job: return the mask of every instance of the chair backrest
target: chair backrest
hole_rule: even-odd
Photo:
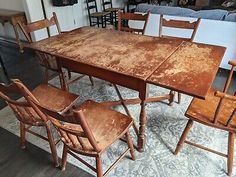
[[[231,84],[235,68],[236,68],[236,61],[229,61],[229,64],[232,65],[231,69],[227,78],[224,88],[222,92],[218,91],[216,91],[215,96],[220,97],[220,100],[215,112],[213,123],[218,123],[218,120],[220,116],[221,110],[224,105],[224,100],[227,99],[228,99],[234,102],[235,107],[236,105],[236,89],[233,96],[227,93]],[[226,126],[228,126],[229,127],[234,119],[236,118],[236,106],[232,112],[231,116],[228,117]]]
[[[118,14],[118,30],[121,31],[129,32],[133,33],[144,34],[149,17],[150,13],[149,12],[146,14],[127,13],[126,13],[119,11]],[[128,26],[127,21],[129,21],[130,20],[139,21],[144,22],[143,28],[139,29],[136,28],[132,28]]]
[[[79,152],[86,154],[95,154],[100,152],[100,148],[99,148],[90,128],[87,122],[82,110],[75,110],[70,112],[63,115],[49,108],[47,108],[41,105],[37,102],[36,101],[29,98],[32,105],[36,109],[38,109],[47,116],[47,119],[51,120],[52,124],[55,126],[59,133],[63,142],[70,148],[71,148]]]
[[[61,32],[61,31],[57,17],[55,12],[53,12],[53,16],[49,19],[45,19],[37,21],[31,23],[25,24],[19,21],[18,24],[23,32],[23,33],[25,36],[28,42],[32,43],[33,42],[31,37],[31,33],[42,29],[46,29],[49,30],[49,26],[50,27],[55,25],[57,28],[58,34],[62,33]]]
[[[113,8],[112,1],[113,0],[102,0],[103,11],[104,10],[108,8]]]
[[[49,30],[49,27],[54,26],[56,26],[58,34],[61,34],[61,30],[59,25],[57,17],[55,12],[53,12],[53,17],[52,15],[51,19],[45,19],[41,20],[26,24],[24,24],[20,22],[18,22],[18,24],[20,27],[28,42],[31,43],[33,42],[31,37],[31,33],[42,29],[46,29]],[[59,71],[58,67],[57,62],[54,57],[49,54],[47,54],[36,51],[40,64],[45,67],[51,70],[53,70],[57,72]]]
[[[98,11],[96,0],[86,0],[86,1],[88,12],[89,17],[91,14],[91,13],[95,12],[99,12]]]
[[[193,40],[195,36],[201,19],[199,18],[195,21],[194,22],[179,20],[170,19],[168,20],[163,17],[163,15],[160,15],[160,19],[159,32],[159,36],[162,37],[170,37],[183,38],[183,37],[172,36],[168,35],[163,35],[163,27],[165,27],[177,30],[178,29],[185,29],[192,30],[191,36],[188,38],[184,38],[186,39],[190,40],[188,41],[193,41]]]
[[[41,119],[41,118],[38,114],[38,112],[33,109],[31,105],[28,101],[28,97],[29,97],[34,100],[37,101],[35,97],[32,94],[20,80],[14,79],[11,84],[7,85],[6,85],[2,83],[0,85],[0,97],[6,101],[6,102],[13,111],[16,116],[18,120],[26,124],[38,126],[42,125],[48,120],[46,119]],[[14,100],[13,97],[16,94],[24,97],[25,99],[18,101],[20,100]]]

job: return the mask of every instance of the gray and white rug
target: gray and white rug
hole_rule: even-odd
[[[143,153],[136,152],[136,160],[132,161],[129,157],[123,159],[114,170],[109,173],[108,177],[184,177],[188,176],[195,177],[221,177],[226,176],[227,164],[227,159],[193,147],[185,144],[182,150],[177,156],[173,155],[173,152],[187,122],[187,118],[183,115],[192,98],[183,94],[181,105],[175,104],[171,107],[164,103],[151,103],[146,105],[147,117],[147,124],[146,128],[147,142],[145,152]],[[85,77],[72,85],[71,84],[70,91],[75,93],[80,94],[81,98],[78,104],[87,99],[95,100],[99,102],[109,100],[117,100],[118,98],[113,87],[109,86],[107,82],[96,79],[94,87],[91,86],[88,77]],[[192,141],[199,143],[223,152],[227,152],[227,133],[223,131],[214,129],[195,123],[188,137]],[[7,107],[0,111],[0,126],[19,136],[19,123],[14,116],[10,109]],[[103,157],[103,163],[104,171],[118,156],[126,148],[126,144],[122,142],[115,143]],[[48,143],[38,139],[31,135],[27,135],[27,139],[28,141],[45,150],[50,152]],[[137,97],[138,93],[132,90],[121,87],[119,87],[124,98],[128,98]],[[133,105],[128,107],[134,119],[138,121],[140,110],[140,105]],[[169,91],[155,86],[150,86],[150,94],[160,94],[167,93]],[[74,157],[69,156],[68,161],[73,164],[93,174],[90,170],[73,158]],[[58,150],[58,154],[61,158],[62,148],[62,142],[57,146]],[[131,132],[135,145],[137,140],[132,128]],[[59,84],[58,79],[54,79],[50,82],[55,85]],[[94,159],[86,158],[90,164],[95,164]],[[115,109],[119,111],[124,112],[123,108],[118,105]],[[234,162],[234,171],[233,173],[236,177],[236,170]],[[38,130],[43,134],[45,134],[45,130]],[[54,136],[57,137],[56,131],[54,131]]]

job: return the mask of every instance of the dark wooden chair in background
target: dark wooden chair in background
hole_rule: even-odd
[[[150,15],[149,11],[148,13],[143,15],[143,14],[130,13],[126,13],[119,11],[118,14],[118,30],[121,31],[129,32],[139,34],[144,34],[145,32],[146,26]],[[128,22],[130,20],[143,22],[143,27],[141,28],[135,28],[129,27]]]
[[[39,108],[51,121],[58,131],[64,144],[62,159],[62,170],[65,170],[67,159],[67,155],[68,153],[77,159],[95,172],[96,172],[98,177],[102,177],[107,175],[122,158],[130,151],[132,160],[135,160],[135,154],[133,145],[132,140],[129,133],[129,129],[133,122],[132,118],[120,113],[105,107],[100,104],[93,101],[89,100],[85,102],[71,112],[63,115],[49,108],[43,106],[37,103],[32,100],[32,105],[35,104],[36,108]],[[104,174],[102,171],[102,163],[101,156],[112,144],[124,136],[126,136],[128,147],[125,151],[108,169]],[[95,168],[80,157],[79,158],[78,154],[82,155],[96,158],[96,168]]]
[[[234,141],[236,130],[236,91],[233,96],[227,93],[229,87],[233,76],[234,69],[236,65],[236,61],[229,61],[229,63],[232,67],[222,93],[221,91],[216,91],[212,88],[208,93],[206,100],[203,100],[195,98],[192,101],[185,114],[189,119],[189,120],[181,137],[174,153],[175,155],[179,152],[182,147],[184,143],[200,148],[227,158],[228,176],[232,174],[233,161],[234,155]],[[186,140],[188,134],[192,126],[194,121],[198,122],[207,126],[227,131],[228,133],[228,153],[226,154],[216,151],[195,143]]]
[[[103,11],[108,12],[110,12],[110,16],[111,22],[112,25],[116,25],[117,23],[118,12],[119,10],[124,11],[124,8],[117,7],[119,8],[113,7],[112,0],[102,0]]]
[[[163,17],[163,15],[160,15],[159,33],[159,37],[172,38],[180,38],[187,41],[193,41],[195,36],[198,29],[199,24],[201,19],[199,18],[195,21],[193,22],[180,20],[170,19],[168,20]],[[185,38],[176,36],[171,36],[167,34],[168,35],[163,34],[163,28],[172,28],[170,29],[175,30],[182,29],[191,30],[191,34],[189,38]],[[178,93],[178,103],[182,102],[181,101],[181,95],[182,94]],[[175,94],[175,92],[171,91],[171,94]]]
[[[53,138],[51,130],[51,125],[49,120],[44,117],[40,116],[39,112],[33,108],[27,99],[30,97],[31,98],[38,101],[43,105],[49,107],[56,110],[60,112],[64,112],[69,110],[75,103],[79,97],[77,95],[69,93],[54,87],[44,84],[40,85],[31,92],[30,92],[22,82],[16,79],[15,78],[10,85],[0,84],[0,97],[6,101],[6,102],[13,111],[15,115],[20,122],[20,143],[22,148],[25,148],[25,144],[26,140],[25,138],[26,132],[30,133],[40,138],[49,142],[52,154],[52,158],[55,166],[59,166],[58,161],[56,147],[56,143]],[[47,137],[41,135],[30,129],[33,127],[45,127],[47,132]],[[13,99],[13,94],[15,94],[25,97],[18,100]]]
[[[96,0],[86,0],[87,7],[88,13],[89,18],[90,26],[96,26],[96,24],[99,28],[101,24],[102,29],[103,28],[105,28],[107,24],[108,21],[111,22],[110,16],[111,18],[111,13],[109,11],[99,12],[98,11],[97,4]]]
[[[70,84],[84,77],[84,75],[80,76],[73,80],[71,80],[71,71],[68,70],[68,76],[70,80],[66,81],[67,80],[65,74],[60,67],[59,68],[55,57],[48,54],[42,53],[37,51],[36,53],[39,59],[40,64],[45,68],[45,75],[44,79],[45,83],[47,83],[49,79],[49,70],[53,71],[57,73],[58,73],[60,80],[61,87],[64,88],[68,89]],[[31,33],[42,29],[46,29],[48,32],[48,36],[49,34],[49,27],[56,26],[56,27],[58,34],[61,34],[61,31],[56,14],[57,13],[53,12],[53,16],[49,20],[47,19],[41,20],[26,24],[19,22],[18,23],[22,31],[26,38],[29,43],[33,43],[33,41],[31,37]],[[92,77],[89,76],[90,80],[93,86],[93,82]]]

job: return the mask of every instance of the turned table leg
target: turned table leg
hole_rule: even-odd
[[[146,139],[145,131],[146,119],[145,102],[147,97],[148,91],[147,85],[144,83],[141,88],[139,92],[139,97],[141,101],[140,105],[141,107],[139,122],[139,126],[138,143],[138,150],[141,152],[143,152],[145,147]]]

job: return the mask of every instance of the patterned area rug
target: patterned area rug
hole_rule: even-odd
[[[132,161],[129,156],[125,157],[118,165],[115,169],[110,172],[108,176],[112,177],[184,177],[188,176],[195,177],[221,177],[226,176],[227,164],[226,158],[192,147],[189,145],[185,144],[182,150],[177,156],[173,155],[173,152],[187,122],[187,118],[183,115],[192,98],[183,94],[181,104],[174,104],[173,106],[169,106],[164,102],[146,104],[147,118],[147,124],[146,128],[147,142],[144,154],[142,153],[136,152],[136,160]],[[118,100],[115,89],[106,82],[96,78],[94,87],[92,87],[87,76],[82,79],[70,86],[70,91],[74,93],[80,94],[81,98],[78,104],[79,104],[85,100],[90,99],[100,102],[110,100]],[[217,130],[195,123],[188,137],[188,139],[226,153],[227,149],[227,133],[223,131]],[[10,109],[7,107],[0,111],[0,126],[19,136],[19,123],[14,116]],[[126,148],[126,144],[123,142],[117,142],[103,157],[104,172],[107,168],[118,156]],[[45,150],[50,152],[48,143],[27,134],[27,139],[28,141]],[[137,97],[138,93],[132,90],[121,87],[119,88],[124,98],[128,98]],[[128,107],[137,124],[140,111],[140,105],[133,105]],[[155,86],[150,86],[150,95],[160,95],[167,92],[169,91]],[[85,170],[94,175],[91,171],[72,157],[69,156],[68,161]],[[58,150],[58,154],[61,158],[62,148],[62,142],[57,145]],[[132,128],[131,132],[134,143],[136,145],[137,139]],[[122,106],[118,106],[113,109],[124,112]],[[58,85],[59,81],[54,79],[50,82],[55,85]],[[84,158],[94,165],[95,161],[89,158]],[[54,129],[54,137],[58,137],[58,135]],[[38,130],[43,134],[45,134],[45,130]],[[234,174],[236,174],[235,163],[234,164]]]

